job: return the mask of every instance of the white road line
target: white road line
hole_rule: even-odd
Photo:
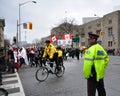
[[[24,96],[26,95],[22,95],[21,92],[16,92],[18,93],[12,93],[7,96]]]
[[[17,75],[14,73],[11,74],[3,74],[2,77],[11,76]]]
[[[13,77],[11,78],[3,78],[3,82],[9,81],[18,80],[18,78],[17,77]]]
[[[16,71],[17,78],[18,76],[18,81],[20,88],[20,94],[21,92],[20,96],[25,96],[25,95],[21,81],[19,76],[17,72]],[[17,96],[19,95],[15,95],[13,96]]]
[[[25,95],[21,81],[19,76],[17,72],[13,74],[5,74],[1,77],[3,77],[2,83],[3,82],[17,80],[18,82],[17,83],[7,84],[1,86],[2,88],[9,89],[15,88],[19,87],[20,88],[20,92],[12,93],[11,93],[7,96],[25,96]],[[8,76],[13,76],[16,75],[15,77],[9,77],[11,78],[7,77],[9,78],[3,78]]]
[[[2,85],[1,88],[9,89],[14,88],[16,88],[20,86],[18,83],[16,83],[12,84]]]

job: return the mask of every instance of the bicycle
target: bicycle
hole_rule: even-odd
[[[0,87],[0,96],[8,96],[8,93],[6,89],[5,91],[5,89]]]
[[[65,72],[65,68],[62,62],[61,63],[59,62],[60,64],[59,64],[60,66],[57,68],[56,63],[55,62],[51,62],[48,59],[46,59],[43,61],[43,66],[42,67],[39,67],[39,69],[37,69],[36,73],[35,73],[35,76],[36,78],[39,82],[42,82],[45,81],[47,79],[50,72],[51,74],[55,74],[57,77],[60,77],[63,76],[64,73]],[[53,68],[50,67],[50,63],[52,63],[53,64]],[[60,68],[58,69],[58,68]]]

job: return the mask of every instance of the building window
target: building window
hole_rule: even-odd
[[[81,46],[85,46],[85,42],[81,42]]]
[[[113,34],[113,28],[111,27],[109,28],[108,29],[108,36],[112,36]]]
[[[108,41],[108,47],[112,47],[112,41]]]
[[[84,31],[84,28],[81,28],[81,31]]]
[[[101,23],[99,23],[98,22],[97,27],[101,27]]]
[[[85,33],[81,33],[81,37],[84,38],[85,37]]]
[[[87,33],[91,33],[93,32],[89,32]]]
[[[76,34],[75,37],[79,37],[79,34]]]
[[[91,26],[88,26],[88,29],[91,29]]]
[[[108,24],[112,24],[112,20],[110,20],[112,19],[108,20]]]

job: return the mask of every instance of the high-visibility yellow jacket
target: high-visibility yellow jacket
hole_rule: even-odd
[[[56,49],[54,45],[50,43],[49,45],[46,45],[44,50],[43,57],[49,56],[50,59],[52,59],[54,55],[54,54],[56,51]]]
[[[98,81],[103,78],[104,78],[105,70],[106,66],[107,66],[109,61],[109,57],[106,52],[101,45],[97,44],[93,45],[87,49],[84,55],[84,59],[83,74],[86,79],[87,79],[93,76],[92,71],[92,67],[96,68],[95,69],[96,75],[96,80]]]
[[[57,50],[58,55],[58,59],[60,56],[61,58],[63,54],[62,50]]]

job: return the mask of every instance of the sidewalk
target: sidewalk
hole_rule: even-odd
[[[3,79],[2,78],[3,82],[3,85],[0,87],[2,87],[8,91],[9,95],[7,96],[25,96],[23,88],[21,81],[17,72],[16,73],[8,74],[5,73],[2,75]]]

